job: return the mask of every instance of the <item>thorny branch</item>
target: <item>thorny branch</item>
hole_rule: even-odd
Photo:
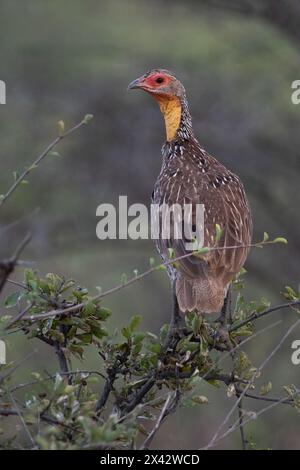
[[[0,261],[0,292],[1,292],[5,285],[8,277],[14,270],[16,266],[17,266],[19,262],[19,258],[21,254],[31,239],[31,234],[27,234],[17,247],[14,253],[9,259]]]

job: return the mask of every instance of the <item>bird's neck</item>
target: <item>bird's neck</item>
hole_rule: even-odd
[[[174,140],[179,137],[180,138],[188,139],[192,134],[192,123],[191,118],[188,107],[187,101],[185,97],[181,98],[174,96],[156,95],[155,97],[159,104],[160,108],[165,120],[166,133],[167,141],[170,142]]]

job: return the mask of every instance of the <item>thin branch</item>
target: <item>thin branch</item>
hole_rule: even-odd
[[[247,450],[248,441],[246,437],[245,429],[244,425],[243,406],[242,399],[238,401],[238,416],[240,433],[242,444],[242,450]],[[232,363],[233,368],[232,373],[234,376],[234,370],[235,360],[237,356],[237,350],[233,345],[231,340],[229,334],[228,335],[228,340],[227,340],[229,347]],[[228,302],[228,295],[225,300],[225,312],[227,313],[228,308],[230,309],[229,316],[232,322],[231,302]],[[228,334],[227,317],[225,314],[225,323],[223,323],[223,328],[225,327]],[[237,383],[234,383],[234,387],[235,393],[238,399],[240,395],[236,392],[237,387]]]
[[[9,283],[16,286],[20,287],[26,290],[28,290],[27,286],[24,284],[20,282],[18,282],[14,280],[8,278],[7,281],[7,283]]]
[[[20,312],[13,319],[5,328],[6,331],[8,329],[12,327],[17,321],[21,320],[32,307],[35,304],[31,303],[30,303]]]
[[[117,356],[116,360],[112,366],[107,368],[107,373],[108,377],[106,378],[106,382],[102,393],[96,405],[96,411],[98,415],[105,405],[114,386],[114,383],[117,377],[120,367],[125,363],[127,359],[129,354],[129,350],[124,352],[121,356]]]
[[[30,353],[20,360],[14,364],[14,366],[5,373],[7,374],[0,375],[0,386],[4,381],[4,380],[11,376],[16,370],[30,358],[37,353],[37,351],[36,349],[30,352]]]
[[[268,309],[262,312],[258,313],[254,313],[244,320],[236,324],[229,328],[229,332],[231,332],[235,331],[239,329],[243,326],[257,319],[259,319],[276,311],[287,308],[291,308],[295,306],[300,305],[300,300],[295,300],[297,301],[293,301],[275,306]]]
[[[10,392],[14,392],[20,389],[30,386],[38,384],[41,384],[47,381],[53,380],[55,379],[57,375],[55,374],[47,377],[41,380],[34,380],[26,383],[20,384],[17,385],[10,390]],[[106,378],[101,372],[93,370],[80,370],[82,369],[75,371],[70,371],[65,373],[60,371],[60,375],[65,376],[76,375],[80,374],[91,375],[98,375],[103,378],[106,379]]]
[[[140,448],[140,450],[148,449],[148,448],[152,441],[155,435],[161,426],[164,420],[169,413],[169,405],[170,401],[176,397],[176,392],[172,392],[174,393],[169,393],[155,425],[145,440],[143,444]]]
[[[199,252],[193,251],[166,261],[154,267],[150,268],[143,273],[132,278],[128,281],[120,284],[104,292],[92,297],[88,302],[93,302],[101,300],[105,297],[121,290],[143,279],[151,274],[188,257],[203,255],[199,249]],[[53,310],[45,313],[24,316],[23,320],[37,321],[61,315],[65,315],[78,312],[86,306],[86,302],[81,302],[81,303],[62,309]],[[236,245],[224,247],[205,247],[200,250],[206,249],[205,254],[212,251],[219,250],[228,250],[242,248],[247,248],[273,244],[275,243],[272,241],[258,242],[247,245]]]
[[[20,242],[11,258],[4,260],[0,262],[0,292],[1,292],[5,285],[8,277],[13,271],[18,262],[18,260],[21,254],[31,239],[31,235],[32,234],[28,233],[21,242]]]
[[[55,341],[54,345],[56,354],[57,354],[60,368],[60,372],[64,375],[68,375],[69,371],[67,360],[64,352],[63,349],[58,341]]]
[[[245,430],[245,424],[244,420],[243,407],[242,400],[241,400],[238,405],[238,409],[239,425],[240,432],[242,444],[242,450],[247,450],[247,447],[248,441],[246,437]]]
[[[8,417],[9,416],[19,416],[19,412],[18,409],[9,407],[1,407],[1,402],[0,404],[0,415]],[[50,424],[58,425],[64,427],[71,429],[73,429],[72,427],[66,424],[54,419],[49,416],[45,415],[41,415],[40,418],[41,420]],[[28,423],[31,424],[33,423]]]
[[[25,431],[29,438],[31,442],[34,447],[36,446],[36,444],[23,417],[17,405],[16,401],[13,396],[9,391],[9,395],[12,402],[23,426]]]
[[[7,224],[0,228],[0,235],[1,235],[6,232],[26,221],[29,219],[30,219],[38,214],[40,210],[40,207],[37,207],[34,209],[29,213],[22,216],[18,219],[8,224]]]
[[[260,401],[279,403],[291,405],[293,406],[294,405],[294,401],[292,398],[284,397],[279,398],[260,395],[254,394],[248,392],[244,394],[245,397]],[[243,389],[236,387],[236,391],[239,395],[243,393]],[[300,394],[300,390],[299,392],[298,390],[296,396]]]
[[[34,161],[31,165],[27,167],[5,194],[1,197],[0,202],[0,208],[18,187],[26,177],[32,170],[34,168],[38,166],[41,162],[49,153],[52,149],[56,147],[56,145],[66,137],[78,130],[81,127],[88,122],[84,118],[82,121],[67,131],[56,137],[44,150]]]
[[[132,411],[136,406],[140,404],[145,395],[149,392],[154,385],[155,383],[155,377],[153,373],[148,379],[147,381],[141,388],[135,396],[128,404],[123,407],[122,412],[122,416]]]

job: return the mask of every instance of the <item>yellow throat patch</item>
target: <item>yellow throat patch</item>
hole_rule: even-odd
[[[155,96],[159,104],[162,113],[163,113],[165,121],[167,140],[170,141],[175,137],[181,121],[181,117],[182,109],[180,100],[178,97],[174,96],[171,97],[162,95]]]

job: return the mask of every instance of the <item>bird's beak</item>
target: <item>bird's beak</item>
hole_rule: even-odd
[[[143,79],[145,77],[140,77],[136,79],[131,82],[128,86],[127,90],[136,89],[142,88],[143,86],[142,87]]]

